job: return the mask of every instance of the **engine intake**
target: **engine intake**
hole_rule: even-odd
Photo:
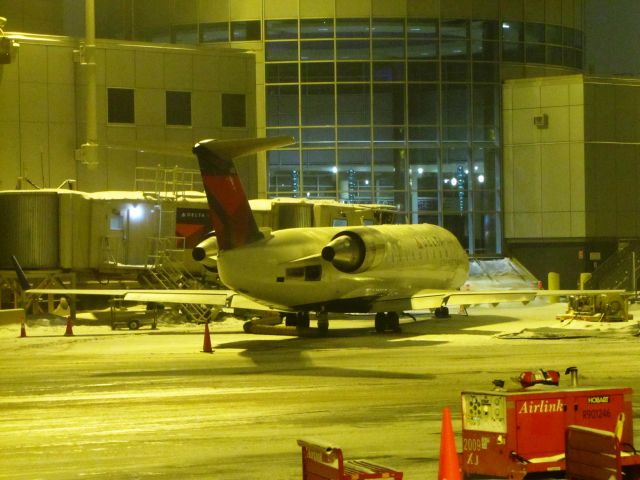
[[[386,244],[384,236],[379,232],[370,227],[362,227],[364,228],[344,231],[337,234],[333,238],[322,250],[321,254],[323,259],[332,263],[335,268],[346,273],[356,273],[365,271],[380,263],[384,257]]]

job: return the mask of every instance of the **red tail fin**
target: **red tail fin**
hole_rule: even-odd
[[[253,216],[245,193],[232,160],[238,157],[294,143],[294,139],[290,137],[275,137],[271,138],[261,138],[230,140],[204,140],[196,144],[193,149],[198,158],[203,182],[209,205],[209,212],[220,250],[231,249],[259,240],[263,237],[257,226]]]

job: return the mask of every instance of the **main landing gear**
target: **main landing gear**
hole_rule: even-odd
[[[287,313],[283,316],[285,316],[285,326],[294,326],[298,328],[309,328],[310,322],[309,312],[297,312],[295,313]]]
[[[375,328],[376,332],[381,333],[389,331],[394,332],[400,332],[400,327],[399,314],[396,312],[377,312],[375,318]],[[285,325],[289,327],[295,327],[305,329],[309,328],[310,323],[308,312],[299,312],[295,313],[288,313],[284,314]],[[317,324],[318,334],[322,336],[328,334],[329,322],[327,312],[317,312]]]
[[[449,311],[448,307],[444,306],[440,306],[442,307],[435,308],[434,313],[435,317],[438,318],[449,318]]]
[[[291,327],[295,327],[299,329],[308,329],[310,326],[310,319],[309,312],[298,312],[296,313],[286,313],[284,316],[286,326]],[[318,334],[322,336],[327,335],[329,326],[328,315],[326,312],[317,312],[317,326]]]
[[[398,332],[400,331],[399,316],[397,312],[377,312],[375,316],[375,328],[376,332],[381,333],[387,331]]]

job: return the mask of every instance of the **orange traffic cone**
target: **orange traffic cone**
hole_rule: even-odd
[[[72,330],[73,324],[71,318],[71,316],[70,315],[67,319],[66,330],[64,336],[74,336],[73,329]]]
[[[209,326],[208,321],[205,324],[203,351],[205,353],[213,353],[210,336]]]
[[[24,321],[22,321],[21,324],[20,334],[20,338],[23,338],[27,337],[26,330],[26,326]]]
[[[441,433],[440,455],[438,480],[461,480],[461,476],[458,457],[456,449],[450,411],[448,407],[444,407],[443,414]]]

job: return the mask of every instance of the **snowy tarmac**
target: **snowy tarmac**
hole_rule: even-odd
[[[514,389],[511,379],[524,370],[578,368],[582,386],[626,386],[634,388],[634,411],[640,413],[640,345],[636,320],[612,324],[573,321],[565,325],[555,318],[567,305],[537,301],[527,306],[473,307],[468,316],[453,314],[451,319],[436,319],[427,314],[401,318],[402,333],[375,334],[371,317],[332,321],[328,338],[256,335],[243,333],[242,322],[233,319],[210,325],[214,354],[202,353],[203,326],[184,324],[160,325],[159,330],[111,330],[108,326],[76,325],[73,337],[64,337],[65,325],[27,325],[27,338],[19,338],[19,325],[0,326],[0,478],[15,479],[156,479],[301,479],[300,452],[295,440],[307,437],[321,438],[343,447],[346,458],[365,458],[402,470],[407,480],[437,478],[442,407],[450,406],[460,449],[460,391],[491,388],[492,379],[503,379]],[[640,307],[632,306],[630,312],[640,319]],[[640,444],[640,425],[636,425],[636,445]]]

